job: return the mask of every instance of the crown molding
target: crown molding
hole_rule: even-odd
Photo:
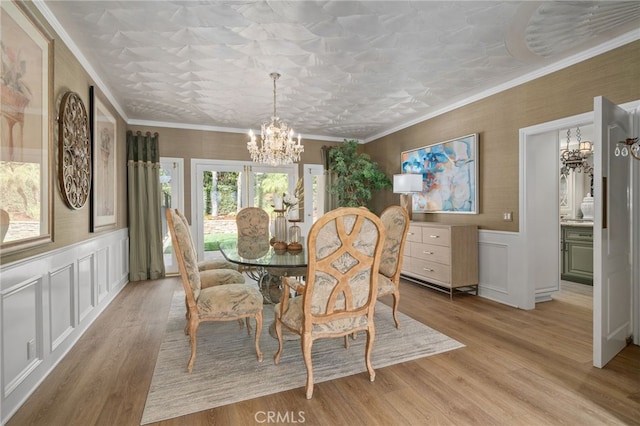
[[[389,129],[361,140],[359,142],[365,144],[451,111],[466,105],[563,69],[640,39],[640,31],[633,30],[616,38],[547,66],[489,89],[485,90],[420,117],[393,127]],[[215,126],[160,122],[129,119],[121,106],[71,38],[43,0],[33,0],[34,4],[57,33],[112,105],[128,125],[137,125],[222,132],[235,133],[246,133],[245,129],[219,127]],[[348,138],[344,138],[315,135],[306,135],[305,138],[327,141],[341,142]]]
[[[248,134],[247,129],[214,126],[208,125],[202,125],[179,123],[132,119],[127,121],[127,125],[132,125],[151,127],[169,128],[191,130],[207,131],[220,132],[242,134]],[[317,135],[306,135],[302,134],[302,140],[308,139],[338,142],[343,142],[345,138],[332,137]]]
[[[566,58],[562,60],[502,84],[478,93],[475,95],[451,104],[445,107],[431,113],[394,127],[365,139],[363,143],[368,143],[388,135],[407,128],[419,123],[459,108],[471,103],[520,85],[568,67],[579,63],[614,49],[636,41],[640,39],[640,30],[633,30],[616,38],[592,48]]]
[[[91,78],[111,104],[125,121],[129,119],[110,91],[75,43],[68,34],[62,25],[57,19],[45,3],[44,0],[33,0],[34,4],[43,15],[47,21],[54,29]]]

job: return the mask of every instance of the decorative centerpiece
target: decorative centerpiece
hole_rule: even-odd
[[[294,254],[302,251],[301,234],[301,227],[297,224],[303,221],[297,218],[295,219],[288,219],[291,225],[289,229],[289,243],[286,250]]]
[[[584,198],[581,204],[581,210],[583,215],[583,219],[588,220],[593,220],[594,218],[594,200],[590,193],[588,193]]]
[[[280,254],[288,251],[294,253],[302,251],[301,236],[301,228],[296,224],[303,221],[299,217],[299,213],[300,207],[296,207],[300,202],[303,196],[303,184],[302,179],[298,179],[293,193],[273,194],[273,203],[275,217],[273,224],[273,236],[271,243],[276,253]],[[292,224],[287,233],[287,219]]]
[[[273,247],[277,254],[278,253],[286,252],[287,248],[287,222],[285,216],[286,210],[277,208],[273,210],[276,215],[274,219],[274,230]]]

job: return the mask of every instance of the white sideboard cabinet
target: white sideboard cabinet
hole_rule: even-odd
[[[478,295],[478,230],[476,225],[457,225],[427,222],[411,222],[406,241],[403,260],[402,275],[406,278],[418,283],[437,290],[447,292],[452,300],[454,292],[473,292]]]

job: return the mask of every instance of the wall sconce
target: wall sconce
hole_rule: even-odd
[[[393,193],[401,194],[401,206],[407,211],[410,221],[412,218],[412,194],[422,192],[423,186],[422,174],[397,174],[393,176]]]

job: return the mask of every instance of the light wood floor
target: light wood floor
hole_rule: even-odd
[[[466,348],[378,370],[373,384],[362,374],[316,385],[313,400],[305,400],[303,382],[298,389],[202,412],[160,423],[164,425],[237,425],[266,424],[268,412],[281,424],[332,425],[597,425],[640,424],[640,346],[629,346],[603,370],[591,367],[592,312],[579,293],[566,287],[556,300],[540,304],[534,311],[518,310],[474,296],[462,295],[449,302],[449,296],[404,281],[401,290],[401,311],[465,344]],[[179,285],[176,278],[129,284],[10,421],[7,425],[139,425],[164,328],[172,293]],[[272,354],[265,354],[265,362],[271,362]]]

